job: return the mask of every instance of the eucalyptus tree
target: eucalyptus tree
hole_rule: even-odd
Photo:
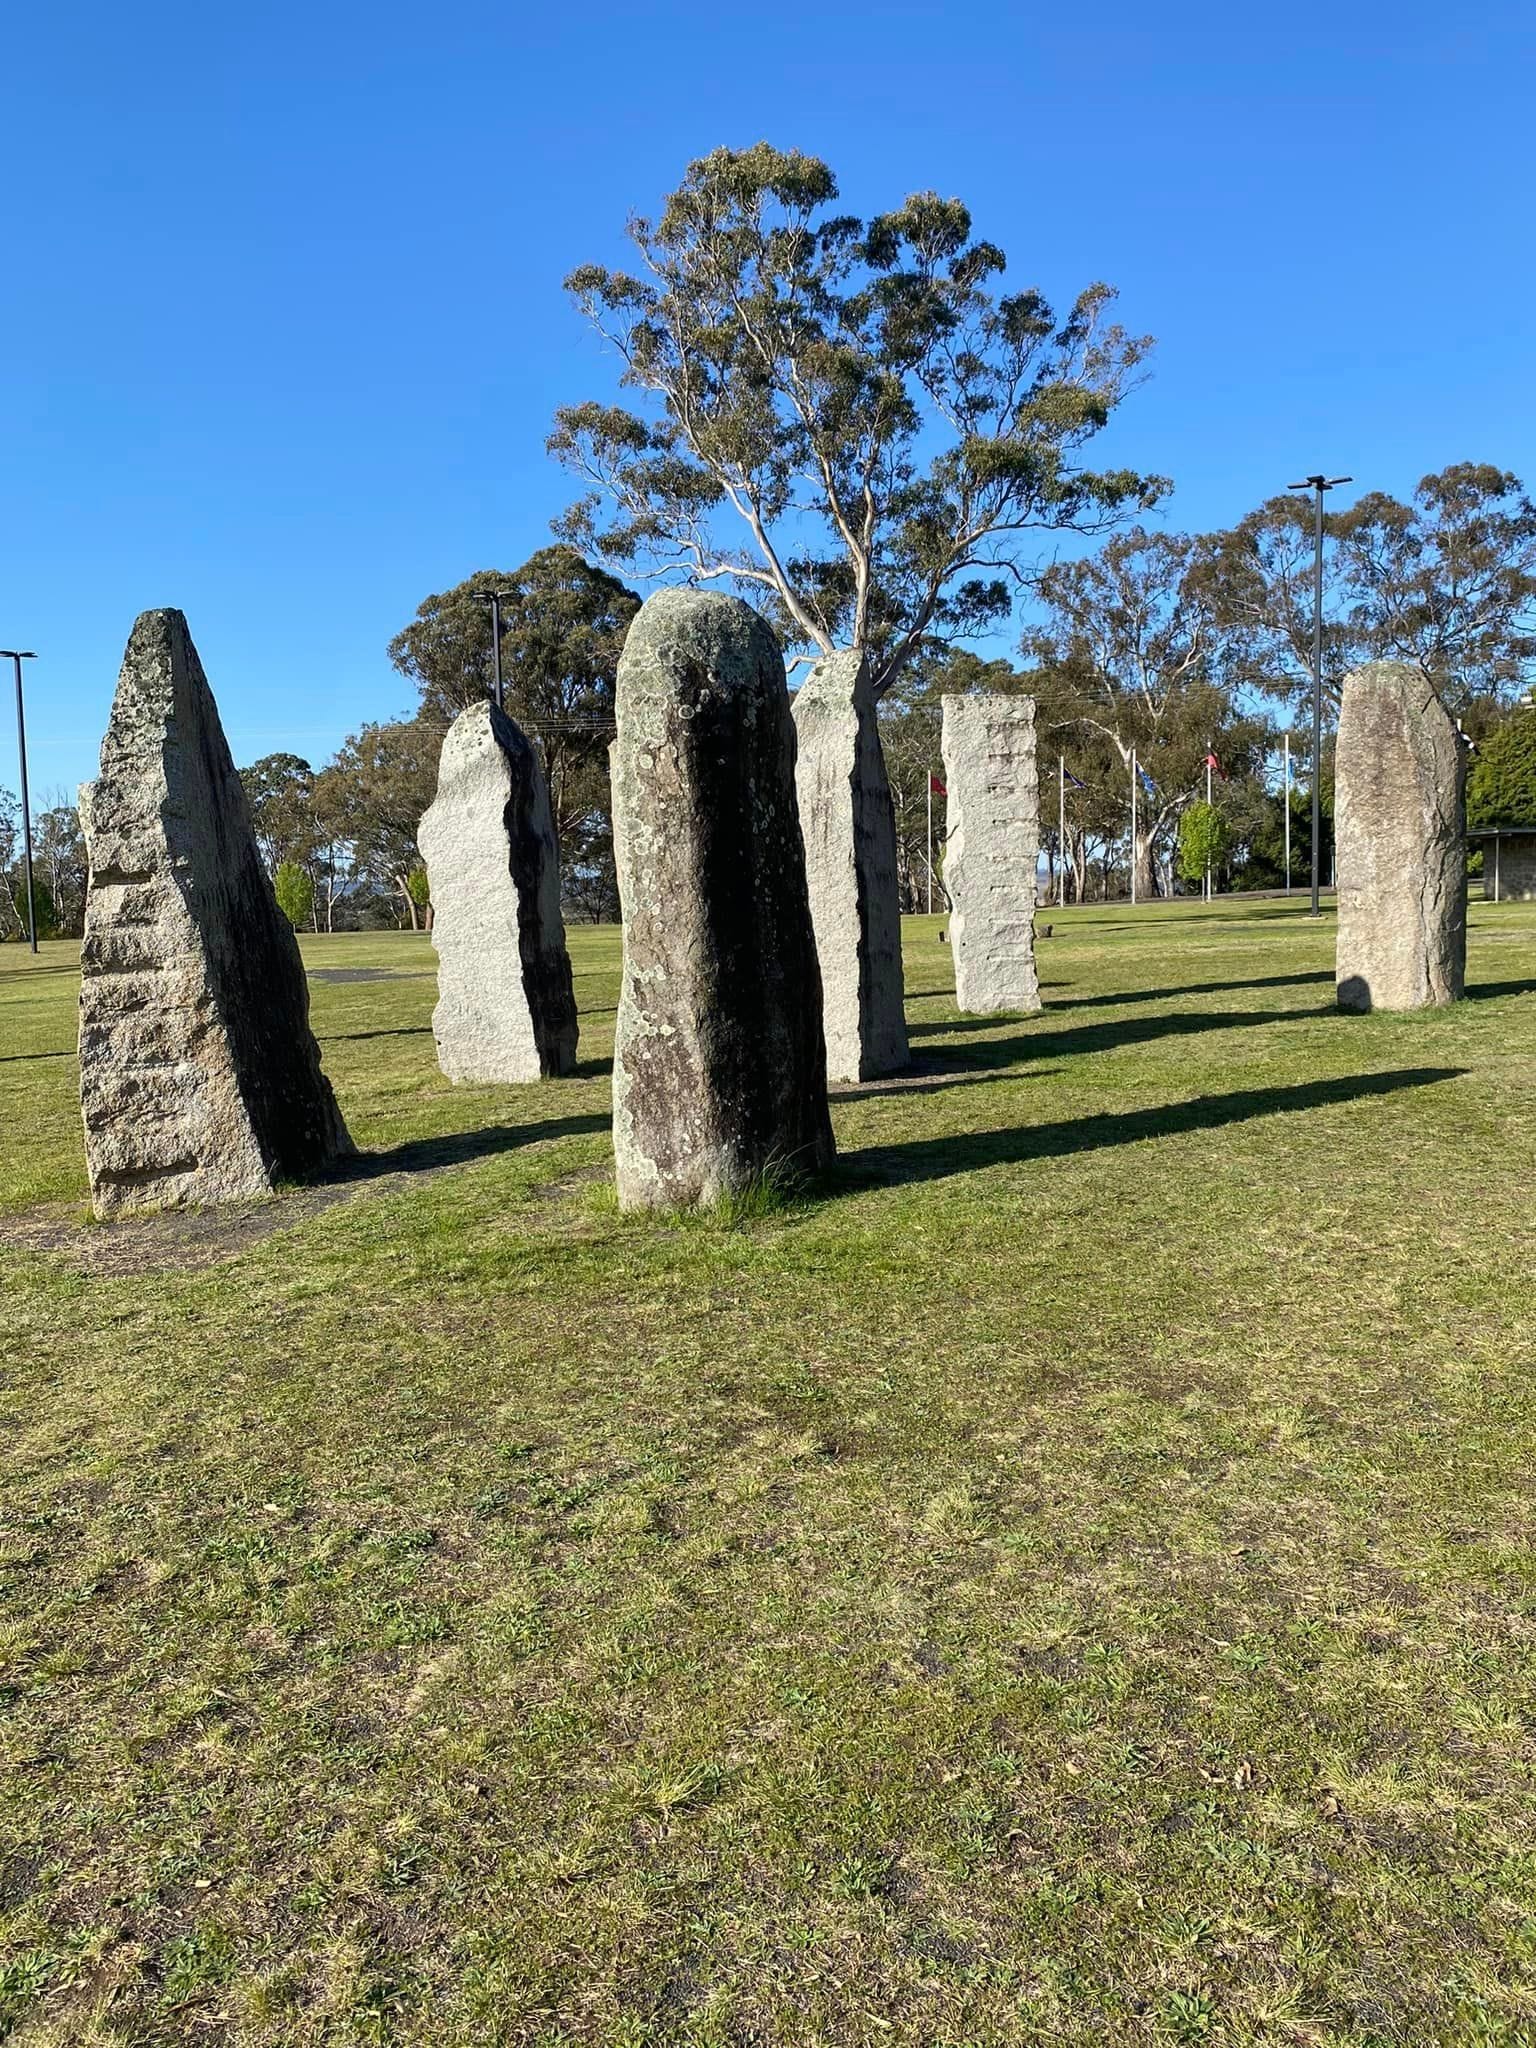
[[[1536,509],[1517,475],[1487,464],[1459,463],[1421,479],[1408,503],[1378,491],[1324,515],[1323,679],[1326,702],[1336,707],[1344,674],[1364,659],[1391,658],[1417,662],[1436,685],[1447,705],[1474,730],[1484,729],[1499,706],[1529,686],[1536,672]],[[1308,494],[1281,494],[1256,509],[1223,541],[1221,566],[1222,599],[1228,623],[1247,634],[1250,680],[1277,697],[1299,704],[1310,699],[1313,620],[1314,510]]]
[[[1116,535],[1094,556],[1051,564],[1038,578],[1038,614],[1023,636],[1022,652],[1034,666],[1039,726],[1048,731],[1078,730],[1101,736],[1119,765],[1124,819],[1129,828],[1133,777],[1137,819],[1133,856],[1139,894],[1152,894],[1156,855],[1167,856],[1169,835],[1186,807],[1204,793],[1206,757],[1214,753],[1223,774],[1243,773],[1261,754],[1268,732],[1263,720],[1240,711],[1236,691],[1242,642],[1224,622],[1219,596],[1218,547],[1208,539],[1137,529]]]
[[[421,719],[443,730],[464,707],[493,693],[495,671],[490,594],[498,592],[504,703],[542,751],[567,892],[588,908],[615,900],[606,748],[614,734],[614,698],[619,654],[640,600],[623,582],[567,544],[543,548],[511,572],[480,570],[445,592],[425,597],[414,618],[389,644],[390,660],[419,687]]]
[[[965,204],[927,191],[867,220],[834,210],[839,187],[824,161],[761,143],[744,150],[720,149],[692,163],[656,218],[630,220],[637,272],[585,264],[566,279],[575,303],[616,352],[637,407],[591,400],[560,409],[548,446],[586,488],[555,530],[585,552],[639,574],[732,585],[770,615],[791,652],[863,651],[882,695],[920,648],[997,624],[1029,572],[1024,550],[1038,531],[1104,532],[1161,496],[1165,481],[1126,468],[1089,468],[1085,454],[1137,380],[1151,345],[1114,322],[1112,289],[1090,284],[1060,320],[1038,289],[1001,290],[1004,254],[976,236]]]
[[[308,868],[314,859],[319,835],[314,813],[315,771],[307,760],[286,751],[266,755],[238,772],[248,800],[254,834],[268,873],[274,876],[285,860]]]

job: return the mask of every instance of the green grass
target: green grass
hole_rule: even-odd
[[[391,979],[314,987],[314,1021],[350,1127],[381,1169],[326,1205],[305,1191],[219,1229],[83,1223],[70,949],[0,949],[0,1758],[0,2031],[31,2048],[80,2043],[732,2044],[1335,2043],[1536,2042],[1536,1512],[1532,1492],[1536,909],[1474,906],[1470,1002],[1418,1017],[1342,1017],[1331,1009],[1331,926],[1269,904],[1060,914],[1040,956],[1048,1010],[1028,1021],[957,1019],[936,921],[906,930],[917,1078],[838,1098],[839,1174],[823,1195],[697,1222],[619,1216],[609,1191],[606,1121],[618,936],[573,933],[585,1063],[575,1080],[523,1089],[450,1090],[432,1059],[430,949],[405,937],[310,943],[308,964],[388,967]]]

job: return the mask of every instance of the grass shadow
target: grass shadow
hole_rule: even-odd
[[[1062,1029],[1038,1029],[1031,1020],[1023,1020],[1015,1035],[927,1050],[923,1060],[963,1070],[1010,1065],[1039,1058],[1081,1056],[1133,1045],[1224,1030],[1292,1022],[1334,1011],[1331,1004],[1316,1010],[1174,1012],[1152,1017],[1138,1016]],[[960,1033],[995,1027],[998,1019],[964,1020],[956,1028]],[[921,1027],[917,1035],[938,1036],[950,1026]]]
[[[919,1067],[900,1078],[884,1084],[852,1084],[832,1092],[831,1099],[834,1103],[853,1103],[864,1100],[927,1094],[939,1091],[979,1086],[993,1086],[1002,1081],[1040,1080],[1060,1075],[1060,1068],[1031,1066],[1026,1070],[1014,1071],[1004,1062],[987,1071],[956,1073],[940,1068]]]
[[[1333,970],[1318,970],[1294,974],[1269,976],[1218,983],[1194,984],[1176,988],[1159,988],[1067,998],[1047,1005],[1048,1009],[1070,1010],[1084,1008],[1112,1007],[1178,999],[1186,996],[1217,995],[1249,989],[1296,986],[1334,982]]]
[[[992,1166],[1052,1158],[1159,1137],[1219,1128],[1251,1119],[1374,1098],[1461,1077],[1468,1070],[1459,1068],[1415,1068],[1307,1082],[1285,1087],[1243,1090],[1117,1114],[1101,1114],[1033,1126],[863,1148],[840,1157],[837,1174],[849,1192],[859,1187],[943,1179]]]
[[[70,1048],[65,1050],[48,1051],[0,1056],[0,1064],[63,1058],[78,1058],[77,1048]]]
[[[1488,982],[1466,986],[1464,994],[1466,1000],[1480,1000],[1536,992],[1536,980],[1512,980],[1499,982]]]
[[[403,1036],[430,1035],[432,1026],[427,1025],[412,1027],[395,1027],[343,1033],[317,1034],[317,1042],[321,1044],[371,1040]]]
[[[395,1174],[439,1170],[536,1144],[609,1130],[612,1119],[606,1114],[589,1113],[520,1126],[492,1125],[464,1132],[411,1140],[383,1150],[361,1153],[340,1163],[328,1179],[346,1182]]]

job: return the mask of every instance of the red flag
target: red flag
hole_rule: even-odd
[[[930,773],[930,792],[947,798],[947,790],[944,784],[934,774]]]
[[[1210,767],[1220,779],[1224,780],[1228,779],[1213,752],[1208,752],[1204,764]]]

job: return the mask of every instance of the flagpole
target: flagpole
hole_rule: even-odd
[[[927,911],[930,916],[933,910],[933,773],[930,766],[927,782]]]
[[[1291,813],[1290,804],[1291,782],[1291,766],[1289,732],[1287,728],[1284,734],[1284,820],[1285,842],[1285,893],[1290,894],[1292,889],[1291,868]]]
[[[1209,751],[1206,760],[1206,792],[1205,801],[1209,813],[1212,803],[1212,757]],[[1210,856],[1208,836],[1208,854],[1205,873],[1205,901],[1210,902],[1213,896],[1212,877],[1212,865]]]
[[[1133,746],[1130,758],[1131,784],[1130,883],[1130,902],[1133,907],[1137,904],[1137,832],[1138,810],[1137,775],[1137,750]]]

